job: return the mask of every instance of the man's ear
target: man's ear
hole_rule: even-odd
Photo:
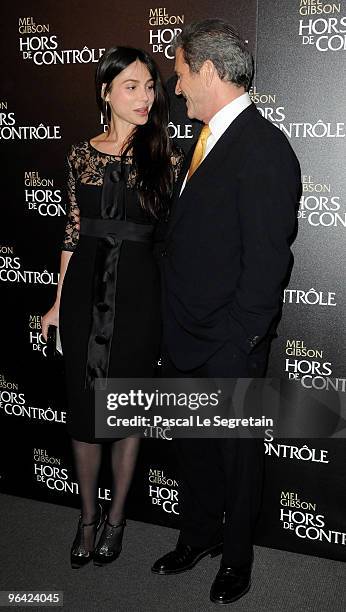
[[[216,73],[216,69],[212,61],[210,60],[206,60],[203,64],[201,68],[201,73],[203,77],[205,83],[207,87],[210,87],[215,77]]]

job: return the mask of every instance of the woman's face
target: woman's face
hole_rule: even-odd
[[[155,94],[154,89],[154,82],[147,67],[137,59],[127,67],[113,79],[110,91],[105,95],[105,100],[110,106],[114,118],[135,126],[140,125],[144,125],[148,120],[149,113],[154,101]]]

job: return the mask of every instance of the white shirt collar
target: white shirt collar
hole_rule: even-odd
[[[251,104],[251,100],[248,93],[246,92],[226,105],[213,116],[209,123],[211,134],[207,140],[205,153],[203,159],[207,156],[219,139],[229,126],[243,110]],[[180,191],[180,196],[186,185],[188,173],[187,172]]]
[[[249,94],[246,92],[223,107],[215,114],[209,122],[211,133],[216,142],[221,137],[224,132],[240,113],[251,104],[251,100]]]

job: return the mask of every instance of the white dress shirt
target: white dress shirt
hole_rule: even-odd
[[[251,103],[250,95],[246,92],[223,107],[213,116],[209,122],[209,126],[211,133],[207,140],[206,148],[203,161],[226,130],[241,112],[247,108]],[[188,173],[187,171],[180,193],[181,194],[186,184]]]

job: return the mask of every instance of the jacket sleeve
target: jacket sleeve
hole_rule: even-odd
[[[241,270],[234,297],[229,307],[229,312],[232,332],[235,342],[248,354],[270,334],[280,311],[283,288],[291,268],[292,258],[290,246],[295,234],[297,219],[297,210],[300,193],[300,171],[298,162],[289,144],[279,138],[277,147],[254,147],[256,153],[248,158],[239,177],[237,197],[237,202],[241,241]]]

